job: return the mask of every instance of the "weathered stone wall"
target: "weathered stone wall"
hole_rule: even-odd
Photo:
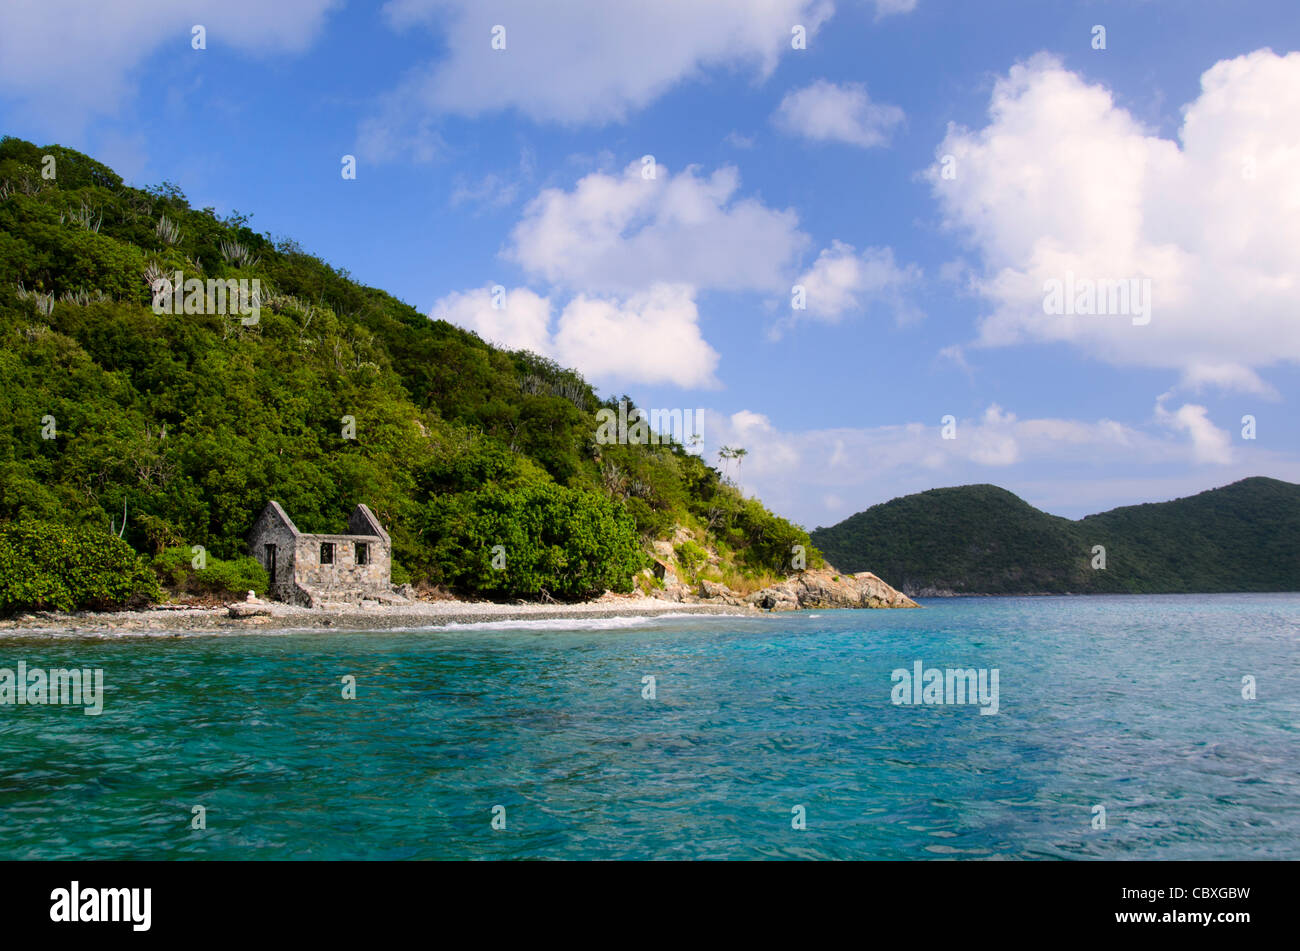
[[[266,544],[275,545],[277,552],[274,577],[270,577],[270,596],[280,600],[292,602],[297,600],[294,582],[294,553],[299,536],[290,523],[286,524],[272,507],[268,506],[255,523],[249,535],[250,552],[269,572],[271,568],[265,549]]]
[[[309,595],[324,600],[353,601],[371,597],[391,595],[391,553],[387,540],[376,535],[301,535],[297,538],[294,556],[294,582]],[[321,543],[332,543],[334,547],[334,564],[324,565],[320,562]],[[369,545],[369,564],[357,564],[357,543]]]
[[[391,544],[389,536],[371,510],[365,504],[358,504],[349,517],[348,526],[348,534],[356,536],[377,535],[381,537],[387,546]]]
[[[271,501],[258,518],[248,536],[250,551],[270,572],[272,565],[266,551],[267,544],[276,546],[275,570],[270,582],[270,595],[280,600],[309,606],[324,601],[356,601],[369,598],[389,598],[393,596],[391,584],[391,540],[376,517],[365,505],[358,505],[348,520],[350,534],[302,534],[277,502]],[[334,558],[332,564],[321,564],[321,543],[334,544]],[[368,545],[367,564],[357,564],[358,544]]]

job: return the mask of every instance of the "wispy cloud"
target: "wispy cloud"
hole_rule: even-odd
[[[202,25],[209,48],[230,47],[253,54],[300,53],[313,45],[332,10],[340,6],[343,0],[196,0],[183,4],[145,0],[117,0],[111,3],[86,3],[75,0],[8,0],[0,6],[0,94],[19,102],[35,124],[60,137],[73,137],[94,117],[115,115],[135,90],[135,72],[145,59],[165,50],[175,57],[201,56],[204,52],[192,49],[192,29]]]

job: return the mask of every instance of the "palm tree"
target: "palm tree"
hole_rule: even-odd
[[[733,456],[737,462],[737,479],[739,482],[740,476],[740,470],[743,459],[748,453],[747,449],[737,447],[732,450]]]
[[[735,454],[736,450],[731,447],[725,446],[721,446],[718,452],[718,456],[723,468],[723,475],[725,480],[727,473],[727,464],[731,459],[735,458]]]

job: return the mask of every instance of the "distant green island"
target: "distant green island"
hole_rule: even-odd
[[[743,595],[789,575],[794,551],[809,569],[823,564],[806,531],[751,500],[680,438],[649,441],[598,439],[601,421],[626,418],[637,408],[629,397],[601,399],[579,374],[526,351],[509,352],[349,277],[285,238],[256,233],[245,216],[192,208],[178,186],[130,187],[108,167],[75,150],[0,139],[0,535],[0,614],[29,609],[113,608],[179,594],[220,596],[267,589],[266,571],[247,549],[247,534],[268,501],[279,500],[304,532],[335,532],[358,503],[366,503],[392,535],[392,582],[480,598],[572,600],[683,581],[723,583]]]
[[[1074,521],[1042,512],[1005,489],[986,484],[934,489],[876,505],[831,527],[814,529],[812,539],[828,560],[844,571],[869,569],[912,597],[944,594],[1300,592],[1300,485],[1260,476],[1172,501],[1126,506]],[[1093,565],[1104,553],[1104,569]]]

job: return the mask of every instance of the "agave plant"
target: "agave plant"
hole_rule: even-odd
[[[240,268],[253,268],[260,262],[260,256],[254,257],[251,250],[236,241],[228,241],[222,240],[219,245],[220,251],[226,262]]]
[[[93,232],[98,233],[102,224],[103,212],[100,208],[97,218],[94,209],[83,201],[78,210],[60,213],[60,223],[71,223]]]
[[[156,295],[160,289],[161,282],[167,280],[167,276],[159,262],[155,261],[149,261],[146,266],[143,272],[143,277],[146,284],[152,294]]]
[[[79,288],[74,291],[65,291],[59,299],[63,302],[83,307],[87,306],[91,303],[98,303],[107,302],[112,299],[101,290],[97,289],[92,292],[83,288]]]
[[[51,316],[55,300],[52,293],[44,293],[37,291],[28,291],[20,281],[16,286],[18,299],[31,301],[39,314],[47,319]]]
[[[51,316],[54,304],[54,299],[53,294],[45,294],[37,292],[33,296],[33,302],[38,313],[47,319]]]
[[[156,226],[156,234],[160,241],[167,245],[172,246],[176,245],[182,238],[182,230],[177,224],[163,215],[160,218]]]
[[[114,517],[111,523],[111,532],[121,538],[125,530],[127,519],[127,501],[124,496],[123,513],[123,518],[121,526],[118,526]]]

